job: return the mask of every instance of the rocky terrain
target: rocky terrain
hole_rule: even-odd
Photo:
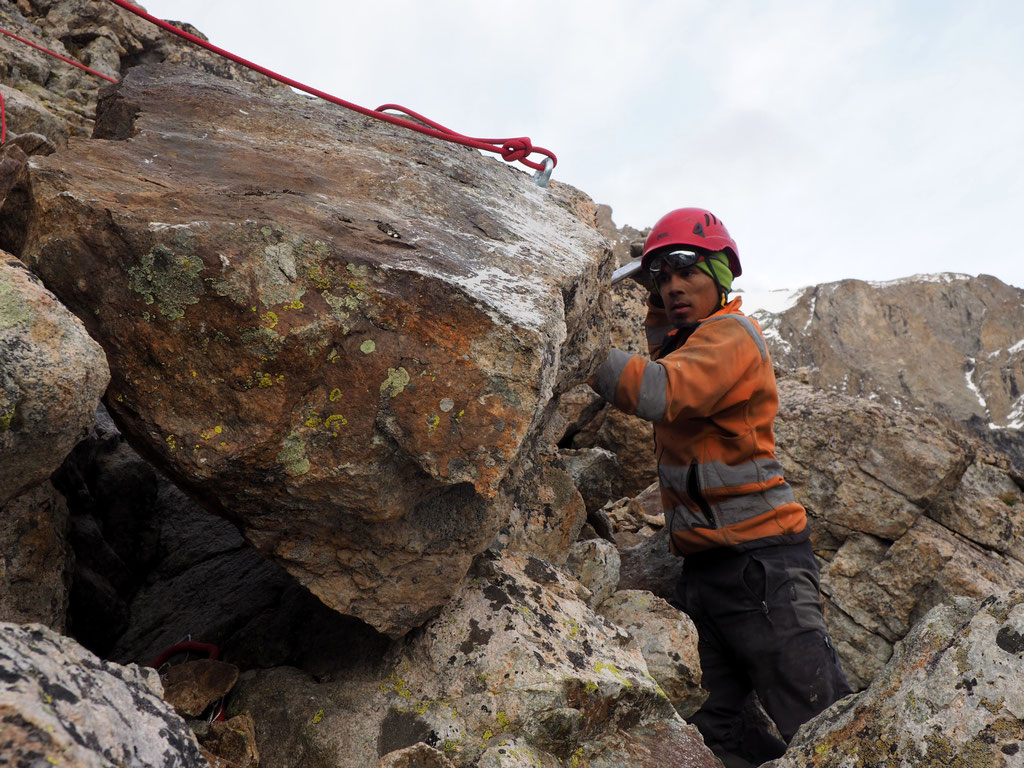
[[[688,719],[704,700],[693,624],[667,602],[681,563],[668,555],[654,479],[650,427],[605,408],[582,383],[611,343],[640,353],[644,290],[632,282],[607,288],[611,270],[629,259],[643,233],[613,226],[610,210],[556,180],[545,190],[502,162],[294,95],[176,42],[105,1],[0,0],[1,25],[123,81],[116,87],[1,37],[0,77],[11,135],[0,151],[0,623],[0,761],[14,764],[429,768],[718,766]],[[788,480],[810,514],[830,632],[856,693],[805,725],[777,766],[1020,765],[1024,627],[1017,588],[1024,579],[1024,482],[1019,469],[1021,292],[989,277],[944,276],[879,285],[850,282],[808,289],[790,311],[762,317],[781,383],[777,444]]]

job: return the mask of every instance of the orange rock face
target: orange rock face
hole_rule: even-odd
[[[107,406],[136,447],[207,504],[238,523],[251,543],[280,562],[330,606],[397,636],[436,612],[501,523],[495,500],[508,473],[543,426],[549,400],[586,376],[603,346],[591,321],[612,257],[594,226],[594,206],[584,195],[559,184],[543,190],[500,161],[285,92],[260,93],[245,86],[174,68],[137,68],[101,101],[93,140],[73,140],[68,149],[33,162],[25,188],[10,196],[2,212],[22,224],[6,229],[7,247],[19,254],[101,342],[113,368]]]

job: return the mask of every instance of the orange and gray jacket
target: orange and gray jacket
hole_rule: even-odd
[[[779,406],[772,363],[759,325],[741,312],[739,298],[698,323],[692,331],[671,329],[663,310],[650,305],[645,324],[653,360],[614,349],[590,381],[595,391],[622,410],[653,422],[662,502],[670,532],[670,544],[674,554],[686,555],[722,547],[745,549],[802,541],[808,537],[806,511],[795,500],[775,453],[773,423]]]

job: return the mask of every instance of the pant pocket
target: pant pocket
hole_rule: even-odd
[[[754,555],[750,555],[744,565],[742,576],[742,582],[750,597],[757,609],[769,623],[773,623],[769,602],[770,589],[768,567]]]
[[[789,568],[786,573],[786,590],[792,609],[794,620],[797,626],[804,628],[811,628],[819,630],[827,635],[816,574],[802,568]]]

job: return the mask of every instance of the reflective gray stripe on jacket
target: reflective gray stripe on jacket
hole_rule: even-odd
[[[622,351],[613,347],[610,350],[608,358],[596,369],[593,387],[607,402],[614,403],[617,386],[622,373],[632,356],[631,354]]]
[[[720,462],[709,462],[692,466],[658,466],[659,481],[662,487],[689,498],[689,479],[691,471],[696,473],[698,490],[702,496],[706,493],[715,494],[732,487],[769,482],[774,479],[782,476],[782,465],[775,459],[757,459],[735,466],[730,466]],[[702,511],[693,511],[683,505],[678,506],[671,511],[673,516],[677,516],[688,527],[710,527],[721,528],[743,522],[795,501],[791,486],[784,482],[767,490],[730,496],[712,504],[701,498],[709,508],[714,519],[710,521]],[[697,505],[698,499],[692,499]]]

